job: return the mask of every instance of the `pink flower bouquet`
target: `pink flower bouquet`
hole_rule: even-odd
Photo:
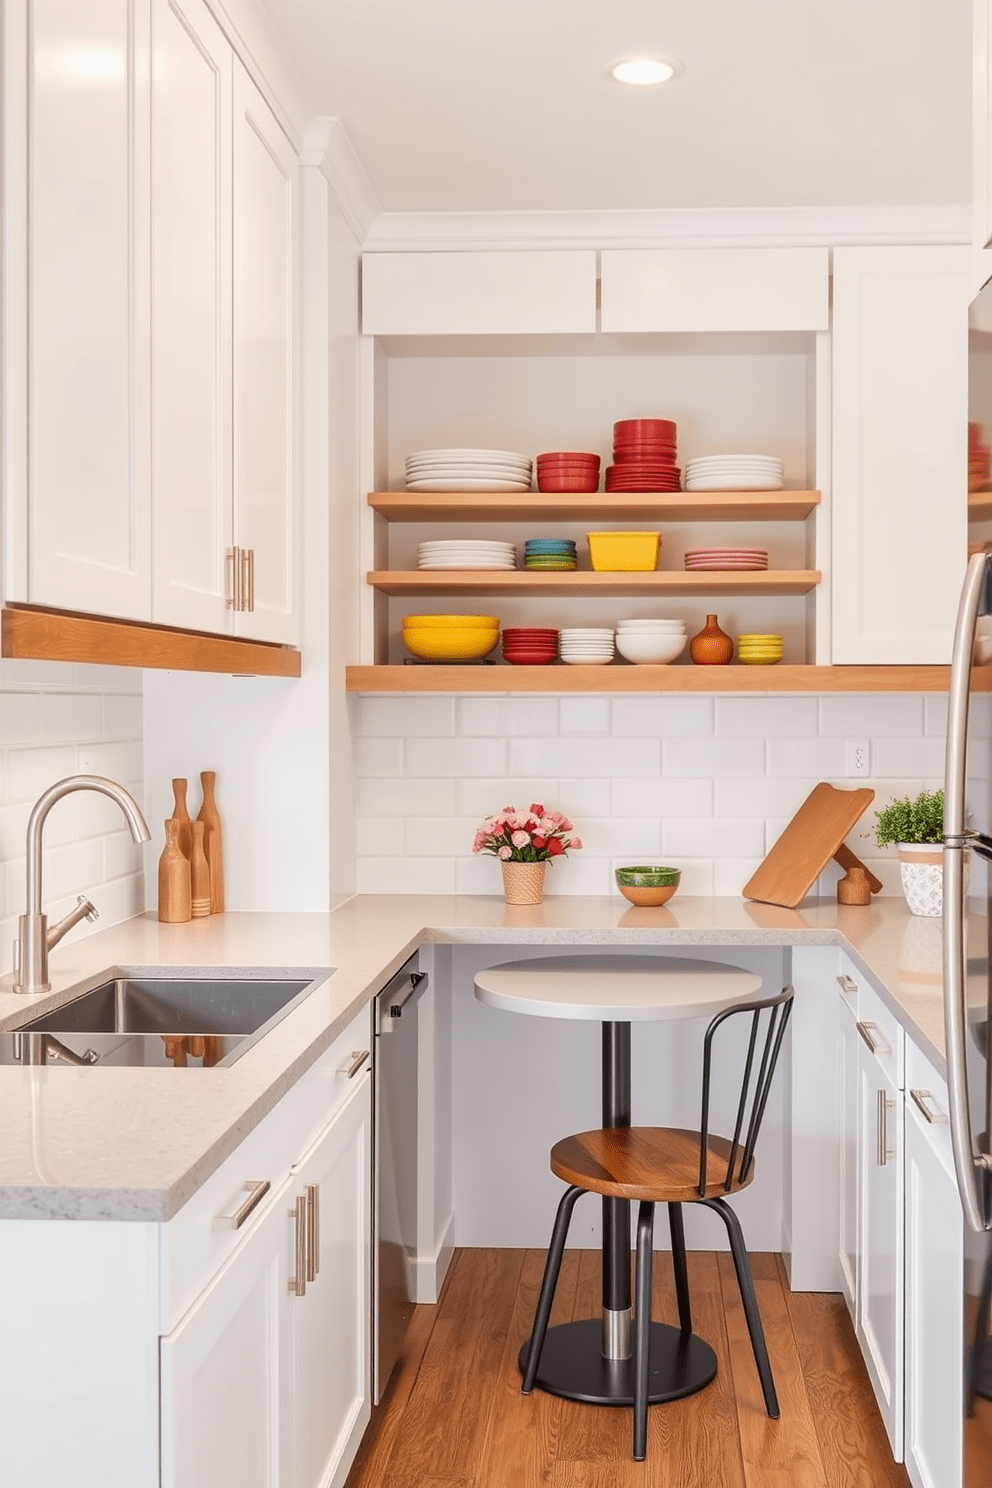
[[[563,813],[549,810],[539,803],[533,803],[527,811],[510,806],[486,818],[474,837],[473,853],[489,852],[503,861],[522,862],[544,862],[566,854],[569,849],[576,850],[583,848],[581,840],[573,834],[573,824]]]

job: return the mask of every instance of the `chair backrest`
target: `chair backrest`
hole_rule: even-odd
[[[705,1033],[703,1057],[699,1192],[702,1198],[706,1194],[712,1060],[714,1037],[718,1029],[730,1019],[750,1013],[751,1025],[724,1188],[728,1192],[735,1182],[745,1182],[753,1160],[755,1147],[786,1028],[791,1014],[794,988],[789,984],[776,996],[737,1004],[717,1014],[711,1021]],[[766,1013],[764,1032],[760,1028]]]

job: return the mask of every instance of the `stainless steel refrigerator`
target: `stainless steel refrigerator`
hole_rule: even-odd
[[[946,748],[943,947],[944,1013],[950,1122],[956,1176],[963,1214],[964,1239],[963,1292],[963,1481],[967,1488],[992,1488],[992,1334],[989,1329],[992,1294],[992,1179],[992,1064],[989,1059],[990,1025],[989,865],[992,861],[992,559],[983,550],[970,556],[959,608],[953,651]],[[965,884],[965,866],[970,870],[970,885]],[[971,500],[973,511],[984,504]],[[984,484],[975,476],[972,486]]]

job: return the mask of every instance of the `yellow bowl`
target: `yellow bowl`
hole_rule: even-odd
[[[403,629],[403,641],[408,650],[420,659],[431,660],[471,660],[483,658],[497,645],[500,630],[475,628],[459,629],[435,629],[414,627]]]
[[[763,664],[770,665],[776,664],[782,660],[782,654],[760,655],[753,655],[741,654],[738,659],[742,664],[757,665]]]
[[[586,536],[589,547],[592,567],[595,571],[650,571],[656,568],[662,536],[656,532],[632,531],[608,531],[604,532],[588,532]]]
[[[500,623],[498,617],[471,615],[412,615],[403,617],[403,627],[413,629],[498,629]]]
[[[751,633],[744,633],[737,636],[738,643],[751,644],[765,643],[772,645],[781,645],[783,640],[781,635],[773,634]]]

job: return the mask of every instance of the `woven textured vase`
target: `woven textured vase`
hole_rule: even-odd
[[[529,862],[501,861],[505,903],[513,905],[539,905],[543,901],[544,878],[547,865],[545,861]]]

